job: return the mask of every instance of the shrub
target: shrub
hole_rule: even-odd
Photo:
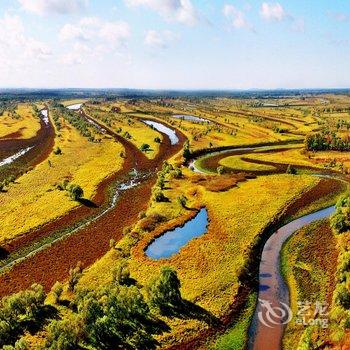
[[[346,287],[344,283],[340,283],[342,284],[338,284],[335,291],[335,302],[341,306],[345,309],[350,309],[350,293]]]
[[[71,184],[68,189],[70,196],[73,200],[77,201],[83,197],[84,193],[83,189],[78,185]]]
[[[29,325],[34,326],[38,326],[43,321],[44,309],[45,308],[44,303],[46,296],[42,286],[34,283],[29,289],[17,293],[3,298],[0,305],[0,346],[2,346],[15,343],[17,337],[21,334],[23,334]]]
[[[51,289],[51,291],[54,295],[56,300],[56,302],[58,302],[60,297],[61,297],[63,290],[63,284],[57,281],[53,286]]]
[[[159,176],[156,186],[160,188],[160,190],[164,190],[165,186],[165,181],[164,176]]]
[[[80,262],[78,262],[75,268],[71,268],[69,272],[68,286],[68,290],[70,291],[74,291],[75,287],[77,284],[82,275],[83,268],[82,267],[82,263]]]
[[[184,144],[183,149],[183,156],[185,160],[189,160],[191,157],[191,153],[188,139]]]
[[[55,155],[61,155],[62,154],[62,150],[58,147],[57,146],[53,152]]]
[[[188,200],[186,196],[182,195],[178,197],[177,200],[180,205],[184,208],[186,208],[187,202]]]
[[[117,265],[114,269],[113,272],[113,280],[115,284],[121,285],[125,285],[129,284],[130,280],[130,273],[127,262],[125,260],[117,263]]]
[[[157,202],[167,202],[168,200],[168,198],[164,195],[162,191],[156,191],[154,194],[154,200]]]
[[[146,350],[155,349],[156,343],[151,334],[157,331],[154,326],[149,326],[153,324],[148,306],[145,302],[141,292],[134,286],[129,287],[119,286],[102,288],[96,291],[89,291],[79,296],[77,304],[78,310],[84,322],[85,340],[91,347],[98,350],[113,349],[141,349]]]
[[[143,153],[144,152],[150,151],[150,145],[145,143],[141,145],[140,149]]]
[[[220,176],[221,175],[225,172],[225,168],[222,166],[218,166],[217,168],[217,172]]]
[[[139,228],[144,231],[150,232],[154,230],[158,223],[164,222],[166,219],[166,217],[160,214],[156,213],[152,214],[151,214],[143,219],[139,222]]]
[[[297,173],[297,169],[291,165],[288,165],[286,172],[288,174],[296,175]]]
[[[161,141],[160,137],[155,137],[154,140],[154,142],[159,143],[161,143]]]
[[[178,179],[183,177],[183,175],[182,171],[179,167],[175,167],[173,171],[171,173],[174,178]]]

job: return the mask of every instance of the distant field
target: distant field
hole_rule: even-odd
[[[8,138],[12,139],[14,138],[23,139],[27,139],[33,137],[37,132],[40,128],[40,120],[34,111],[32,107],[28,104],[19,104],[16,110],[12,112],[6,111],[4,113],[0,118],[0,140]]]

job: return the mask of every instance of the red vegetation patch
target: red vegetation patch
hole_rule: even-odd
[[[214,192],[219,192],[226,191],[236,186],[240,182],[244,181],[248,178],[252,177],[245,173],[240,173],[236,174],[216,176],[196,174],[191,179],[192,183],[200,185],[204,187],[208,190]]]

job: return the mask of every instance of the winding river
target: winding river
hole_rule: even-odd
[[[174,130],[159,122],[158,122],[151,120],[143,120],[144,123],[152,127],[158,131],[163,133],[167,135],[169,138],[172,146],[178,144],[179,140],[178,136],[176,134],[175,130]]]
[[[278,229],[267,241],[264,246],[259,267],[259,283],[258,302],[250,328],[249,333],[249,349],[258,350],[277,350],[281,349],[283,333],[285,328],[285,324],[288,320],[289,312],[289,290],[281,274],[280,267],[280,253],[283,243],[295,232],[305,226],[315,221],[329,217],[336,209],[332,206],[304,216],[292,221]],[[269,313],[269,304],[275,310],[279,309],[277,317],[273,317],[271,323],[271,313]],[[281,317],[284,311],[286,317]]]

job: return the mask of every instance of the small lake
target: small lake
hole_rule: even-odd
[[[167,231],[161,236],[155,239],[147,248],[145,252],[148,257],[156,260],[161,259],[168,258],[175,254],[192,239],[200,236],[207,232],[208,218],[208,213],[206,209],[202,208],[194,218],[186,222],[183,227],[178,227],[173,230]]]
[[[179,138],[177,137],[176,132],[172,129],[168,127],[161,123],[150,120],[144,120],[143,122],[148,125],[153,127],[155,129],[165,134],[169,137],[172,146],[178,143],[179,142]]]
[[[83,104],[84,103],[77,103],[79,104],[75,104],[66,106],[67,109],[74,110],[79,110]]]
[[[181,119],[190,121],[199,122],[211,122],[210,120],[195,116],[191,115],[173,115],[172,117],[177,119]]]

